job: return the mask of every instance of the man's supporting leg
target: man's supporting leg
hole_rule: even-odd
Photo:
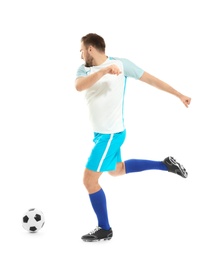
[[[104,192],[102,188],[100,190],[94,193],[90,194],[89,195],[92,206],[96,214],[98,221],[98,226],[102,228],[103,229],[108,230],[110,229],[110,225],[109,225],[107,209],[106,201],[106,197]]]
[[[108,220],[107,206],[105,194],[98,181],[102,173],[89,170],[90,169],[85,169],[84,176],[84,184],[89,194],[89,197],[93,208],[97,217],[99,227],[106,230],[110,229],[110,226]]]
[[[113,232],[109,225],[106,201],[106,197],[104,192],[100,186],[98,180],[102,173],[98,172],[90,171],[92,170],[85,169],[84,176],[84,184],[87,189],[92,206],[96,214],[98,221],[98,227],[97,227],[92,231],[87,234],[86,234],[81,237],[83,241],[90,241],[109,240],[113,237]]]

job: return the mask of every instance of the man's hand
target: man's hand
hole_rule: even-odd
[[[111,65],[105,68],[106,73],[109,74],[118,75],[122,73],[119,68],[119,67],[113,64],[114,65]]]
[[[181,95],[180,99],[187,108],[190,104],[191,100],[191,98],[183,95]]]

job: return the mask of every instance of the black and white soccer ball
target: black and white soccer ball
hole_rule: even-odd
[[[25,230],[29,232],[38,232],[43,226],[45,222],[45,218],[43,212],[41,210],[34,208],[30,209],[23,215],[22,221],[22,225]]]

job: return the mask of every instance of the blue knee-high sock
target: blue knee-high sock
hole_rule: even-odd
[[[149,170],[154,170],[154,169],[158,170],[167,171],[167,166],[161,161],[141,160],[143,159],[130,159],[125,161],[125,167],[126,173],[137,172],[139,172]]]
[[[107,209],[105,193],[104,192],[101,188],[100,190],[95,193],[89,194],[90,200],[93,208],[96,214],[98,221],[98,226],[102,228],[103,229],[108,230],[110,229],[110,225],[109,225]]]

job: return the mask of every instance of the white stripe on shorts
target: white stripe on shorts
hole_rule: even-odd
[[[111,143],[113,138],[114,134],[111,134],[110,138],[106,146],[106,148],[100,161],[97,169],[97,172],[100,172],[101,167],[106,156]]]

